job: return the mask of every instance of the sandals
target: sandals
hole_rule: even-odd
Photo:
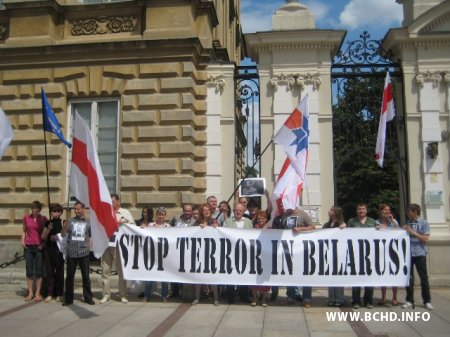
[[[35,302],[39,302],[43,300],[42,296],[40,295],[36,295],[34,299]]]
[[[392,303],[392,306],[398,306],[399,305],[398,301],[392,301],[391,305]]]
[[[25,297],[24,300],[28,302],[32,300],[33,299],[33,295],[29,295]]]
[[[377,305],[382,306],[386,305],[386,303],[387,302],[383,301],[380,300],[377,304]]]

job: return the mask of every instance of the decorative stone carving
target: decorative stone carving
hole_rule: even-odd
[[[312,74],[310,73],[302,74],[296,73],[298,74],[290,74],[286,75],[282,74],[274,77],[270,80],[271,85],[277,89],[281,85],[286,85],[290,89],[296,86],[302,89],[307,85],[313,85],[313,88],[316,90],[320,87],[321,81],[319,73]]]
[[[448,86],[450,86],[450,72],[445,72],[443,78],[444,76],[444,82],[447,83]]]
[[[304,75],[300,74],[296,75],[296,81],[301,88],[304,88],[306,84],[307,85],[312,85],[314,90],[318,89],[321,83],[321,81],[319,73],[311,74],[312,73],[308,73]]]
[[[277,90],[279,86],[284,85],[286,85],[288,89],[290,89],[294,86],[296,81],[294,75],[292,74],[286,75],[282,74],[271,78],[270,80],[270,84],[275,87],[275,90]]]
[[[207,87],[215,87],[215,89],[216,93],[221,92],[222,92],[225,85],[225,80],[220,77],[222,76],[219,76],[215,77],[210,75],[207,79],[206,82]]]
[[[73,36],[87,35],[104,34],[111,33],[132,32],[137,24],[137,18],[133,16],[118,16],[108,17],[102,16],[102,17],[86,19],[77,20],[73,21],[71,32]]]
[[[2,25],[0,25],[0,40],[3,40],[5,38],[7,30],[7,27]]]
[[[438,87],[440,82],[442,79],[441,73],[437,71],[433,72],[427,71],[426,72],[422,72],[416,75],[416,80],[417,84],[421,87],[423,87],[424,83],[427,82],[433,82],[433,87]]]

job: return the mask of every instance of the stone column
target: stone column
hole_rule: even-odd
[[[206,146],[207,150],[206,169],[206,196],[213,195],[219,200],[226,199],[230,196],[234,189],[234,141],[235,136],[234,121],[234,65],[224,65],[212,64],[207,67],[207,80],[206,84],[207,92],[207,111],[206,115],[207,133]]]
[[[441,140],[441,131],[439,118],[440,108],[440,98],[439,93],[442,77],[439,72],[428,72],[421,72],[416,75],[416,80],[419,90],[419,112],[421,116],[421,134],[423,166],[422,167],[424,186],[425,210],[424,214],[430,224],[443,224],[446,222],[445,217],[444,203],[443,166],[441,155],[434,155],[430,152],[433,147],[433,143],[437,145],[438,153]],[[414,194],[411,198],[413,202],[419,202]]]

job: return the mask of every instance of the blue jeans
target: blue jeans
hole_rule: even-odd
[[[26,277],[29,279],[38,278],[42,278],[43,274],[43,258],[42,251],[38,249],[38,245],[28,245],[24,248],[24,252],[26,264]]]
[[[145,286],[144,293],[144,298],[148,300],[150,300],[152,294],[153,286],[155,281],[146,281],[144,282]],[[162,290],[161,296],[162,298],[166,298],[168,297],[168,293],[169,283],[167,282],[161,282],[161,286]]]

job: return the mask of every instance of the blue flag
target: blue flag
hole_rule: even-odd
[[[70,148],[72,146],[71,143],[66,140],[62,134],[61,127],[48,101],[44,90],[41,88],[42,105],[43,123],[43,129],[48,132],[54,133],[62,142]]]

